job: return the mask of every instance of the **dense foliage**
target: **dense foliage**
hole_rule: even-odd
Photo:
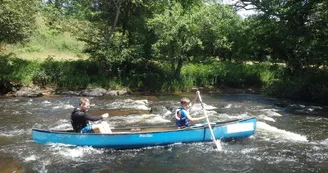
[[[1,45],[15,43],[25,41],[25,39],[29,38],[32,31],[35,26],[35,15],[38,9],[38,0],[22,1],[0,0],[0,52],[1,50]]]
[[[5,55],[1,57],[3,62],[7,62],[8,67],[3,68],[1,81],[20,80],[24,82],[32,81],[43,86],[52,85],[68,89],[94,86],[111,87],[127,87],[148,90],[178,90],[189,89],[195,86],[217,87],[221,86],[240,87],[256,86],[261,87],[266,94],[283,97],[322,101],[328,98],[328,76],[327,72],[328,54],[328,21],[328,5],[327,1],[271,0],[238,0],[232,5],[223,4],[217,1],[199,0],[161,0],[157,1],[147,0],[54,0],[32,1],[28,4],[24,1],[18,1],[0,0],[1,5],[0,10],[0,44],[9,44],[23,41],[31,35],[31,31],[35,25],[35,16],[41,16],[46,25],[32,33],[33,37],[49,32],[52,38],[57,35],[69,33],[85,43],[83,51],[91,57],[87,60],[71,61],[63,61],[59,62],[49,56],[46,62],[30,62],[31,68],[36,68],[27,77],[16,75],[23,72],[16,71],[21,68],[12,64],[28,63],[17,60],[8,60],[14,55]],[[240,17],[235,10],[250,8],[258,12],[246,18]],[[74,50],[79,55],[78,46],[69,46],[67,42],[61,43],[59,47],[64,47],[66,51]],[[41,42],[50,36],[46,35],[40,39],[33,39]],[[247,65],[250,61],[254,65]],[[19,69],[10,69],[11,66]]]

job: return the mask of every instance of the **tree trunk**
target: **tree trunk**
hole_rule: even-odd
[[[106,22],[105,29],[104,38],[106,43],[108,43],[110,40],[116,28],[118,20],[120,13],[120,11],[122,3],[123,0],[118,0],[118,4],[115,4],[115,2],[113,2],[116,6],[117,9],[115,19],[112,25],[111,31],[109,33],[109,20],[110,22],[109,18]]]
[[[183,64],[183,60],[182,57],[179,57],[177,66],[175,70],[174,76],[176,80],[180,80],[181,69]]]
[[[61,8],[62,3],[61,0],[55,0],[55,2],[54,3],[56,8],[60,10]]]
[[[114,22],[112,26],[111,32],[110,32],[109,37],[110,39],[112,35],[116,28],[117,23],[120,13],[120,11],[122,3],[123,0],[119,0],[118,2],[116,14]]]

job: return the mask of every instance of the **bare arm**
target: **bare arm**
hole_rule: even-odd
[[[188,120],[192,121],[196,121],[201,120],[207,118],[204,116],[196,118],[194,118],[189,115],[187,115]]]

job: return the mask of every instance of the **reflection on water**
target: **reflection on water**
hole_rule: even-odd
[[[31,128],[52,129],[71,129],[69,118],[72,109],[78,105],[78,98],[72,97],[17,98],[0,98],[0,172],[328,172],[326,164],[328,160],[328,125],[325,107],[309,104],[288,102],[256,95],[241,94],[241,95],[202,95],[210,121],[221,121],[256,116],[258,121],[256,134],[244,140],[225,143],[221,142],[222,150],[216,150],[212,142],[206,143],[184,144],[179,143],[167,146],[152,147],[130,150],[97,149],[90,147],[80,147],[57,144],[40,145],[31,140]],[[179,101],[182,96],[194,97],[195,93],[182,93],[171,95],[149,96],[140,95],[119,97],[98,97],[91,98],[91,107],[88,113],[92,115],[100,115],[107,112],[111,115],[107,120],[112,128],[131,126],[152,126],[156,127],[174,125],[174,111],[179,105]],[[191,116],[198,117],[203,115],[202,106],[198,103],[191,108]]]

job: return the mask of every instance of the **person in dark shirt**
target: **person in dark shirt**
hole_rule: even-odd
[[[79,133],[79,132],[84,133],[93,133],[97,132],[104,133],[111,133],[110,127],[109,126],[107,122],[103,121],[100,123],[93,123],[89,124],[89,122],[93,122],[101,120],[108,117],[108,113],[104,114],[100,116],[90,116],[85,113],[88,109],[90,105],[90,103],[89,99],[85,98],[81,98],[80,100],[79,107],[75,108],[72,112],[71,117],[71,123],[73,127],[74,130]]]

